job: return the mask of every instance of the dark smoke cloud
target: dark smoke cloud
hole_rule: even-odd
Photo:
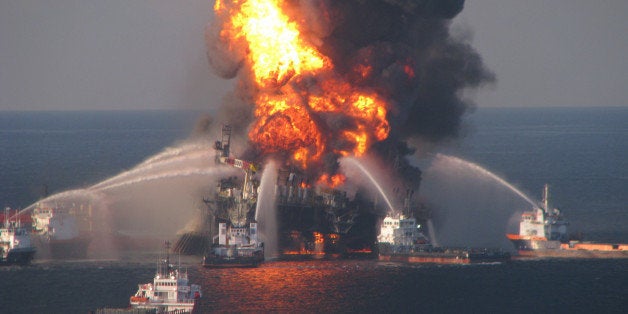
[[[385,0],[384,2],[394,5],[403,9],[404,11],[415,15],[434,18],[452,18],[462,11],[464,3],[464,0],[394,0]]]
[[[205,34],[205,41],[208,49],[207,54],[209,63],[216,75],[226,79],[231,79],[237,76],[238,71],[242,65],[243,59],[243,54],[237,54],[232,52],[229,48],[229,43],[219,36],[221,25],[220,23],[216,23],[208,25]]]
[[[460,92],[466,88],[475,88],[494,81],[494,75],[484,67],[482,59],[468,43],[452,37],[449,32],[450,20],[462,10],[464,1],[412,1],[408,0],[364,1],[328,1],[327,7],[330,12],[333,32],[323,39],[323,49],[333,60],[341,74],[347,77],[358,77],[354,70],[357,65],[370,65],[374,68],[371,76],[364,80],[355,79],[358,84],[378,91],[389,99],[393,105],[388,117],[391,124],[391,137],[403,140],[414,137],[435,141],[445,138],[457,136],[463,114],[473,105],[460,98]],[[408,70],[414,73],[414,77],[409,77]]]
[[[406,144],[416,139],[434,142],[457,136],[463,115],[474,105],[461,97],[462,91],[495,81],[494,75],[486,69],[479,54],[464,39],[454,38],[450,33],[450,20],[463,10],[464,0],[294,0],[287,2],[291,14],[305,29],[301,29],[304,36],[333,61],[336,74],[360,88],[375,91],[389,102],[390,106],[387,117],[390,124],[390,134],[387,140],[374,146],[371,150],[386,162],[395,163],[400,171],[410,167],[402,157],[414,152]],[[222,22],[218,17],[214,24],[207,27],[208,55],[210,63],[217,73],[225,78],[234,78],[240,71],[246,47],[236,47],[218,35]],[[240,75],[238,87],[222,108],[219,119],[234,121],[246,130],[252,119],[252,97],[257,91],[245,75]],[[330,131],[336,130],[334,125],[349,122],[341,117],[319,117]],[[337,169],[336,156],[325,156],[323,169]],[[364,77],[356,69],[367,66],[371,68],[370,76]],[[320,77],[312,80],[302,79],[309,85],[316,84]],[[340,142],[330,145],[344,145]]]

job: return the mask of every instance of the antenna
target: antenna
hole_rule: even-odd
[[[164,244],[164,246],[166,253],[166,259],[167,267],[170,264],[169,259],[169,253],[171,245],[171,242],[167,240],[166,240]]]
[[[9,228],[8,217],[9,219],[9,211],[10,211],[9,207],[5,207],[4,222],[4,224],[5,228]]]
[[[549,213],[550,209],[549,204],[549,184],[546,183],[544,186],[543,194],[543,198],[542,203],[543,201],[544,211],[547,213]]]

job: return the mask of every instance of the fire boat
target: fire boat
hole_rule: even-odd
[[[9,218],[11,210],[6,207],[3,219],[3,225],[0,229],[0,265],[26,265],[30,263],[36,253],[36,249],[31,243],[30,224],[25,225],[23,226],[19,218],[13,221]],[[14,216],[19,216],[18,212],[16,211]]]
[[[507,234],[507,238],[512,242],[521,257],[546,257],[569,258],[628,258],[628,244],[583,242],[579,239],[571,239],[567,233],[568,222],[563,217],[561,211],[557,208],[551,209],[549,197],[549,185],[545,184],[543,192],[543,198],[541,204],[530,211],[523,212],[521,216],[519,227],[519,234]]]
[[[424,227],[413,217],[407,217],[402,214],[398,214],[391,213],[385,217],[382,223],[378,237],[378,260],[383,262],[420,263],[443,264],[465,264],[480,263],[501,262],[510,260],[510,253],[495,249],[479,248],[458,248],[433,246],[430,242],[429,238],[423,233]]]
[[[433,245],[431,239],[424,234],[433,226],[429,222],[429,214],[417,219],[410,207],[412,195],[408,193],[404,201],[404,207],[402,211],[391,208],[380,224],[380,231],[377,237],[378,245],[378,261],[385,262],[448,264],[465,264],[509,261],[511,257],[510,253],[498,249],[442,247]]]
[[[175,268],[170,262],[169,255],[170,243],[166,241],[165,245],[166,257],[158,262],[158,268],[152,283],[139,284],[137,292],[130,298],[130,306],[134,309],[148,309],[157,310],[158,313],[192,313],[195,307],[197,300],[201,298],[201,286],[196,284],[189,284],[187,271],[182,273],[180,266]]]

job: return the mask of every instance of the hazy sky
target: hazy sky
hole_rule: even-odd
[[[218,103],[233,82],[222,80],[212,74],[207,63],[203,32],[205,25],[212,17],[212,0],[0,0],[0,110],[139,109],[207,108]],[[454,21],[454,31],[462,36],[471,36],[471,43],[479,51],[487,65],[497,75],[497,83],[472,95],[480,106],[628,106],[628,0],[593,1],[579,0],[526,1],[508,0],[467,0],[463,11]]]
[[[476,102],[482,106],[628,106],[628,0],[602,0],[598,1],[580,0],[467,0],[463,11],[455,20],[456,25],[462,25],[470,29],[473,37],[472,44],[483,57],[485,63],[497,74],[497,84],[493,87],[477,93]]]

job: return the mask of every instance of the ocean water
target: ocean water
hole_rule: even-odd
[[[570,222],[570,229],[586,234],[587,239],[599,241],[628,241],[628,108],[501,108],[481,109],[466,120],[468,134],[454,147],[449,147],[449,151],[467,160],[474,161],[502,177],[534,199],[540,200],[544,183],[549,184],[552,204],[559,208]]]
[[[532,260],[465,266],[437,265],[406,265],[360,260],[289,262],[269,262],[256,269],[204,269],[194,257],[184,257],[182,264],[189,270],[191,281],[202,284],[204,296],[200,303],[200,312],[381,313],[592,313],[625,313],[628,308],[628,260]],[[544,183],[551,184],[553,199],[571,222],[571,228],[583,232],[592,240],[628,242],[628,108],[548,108],[510,109],[479,109],[467,117],[461,139],[438,148],[441,153],[474,163],[496,174],[536,200]],[[93,184],[129,169],[149,157],[187,137],[193,128],[198,112],[174,111],[149,111],[145,112],[0,112],[0,200],[5,206],[26,207],[41,198],[45,190],[52,194]],[[127,306],[129,297],[137,288],[137,284],[151,281],[155,270],[156,255],[139,253],[131,256],[73,261],[36,260],[30,267],[0,267],[0,313],[85,313],[98,308]],[[425,180],[430,180],[429,169],[425,169]]]
[[[190,111],[62,111],[54,112],[0,112],[0,163],[2,171],[0,186],[0,205],[9,206],[13,208],[23,208],[43,197],[46,193],[51,194],[96,183],[132,167],[141,161],[184,138],[192,131],[198,112]]]
[[[182,264],[188,271],[191,282],[202,284],[203,296],[198,305],[199,313],[596,313],[624,313],[627,306],[626,272],[628,260],[545,260],[462,266],[446,265],[410,265],[347,260],[342,261],[268,262],[258,268],[232,269],[206,269],[191,261]],[[129,298],[137,289],[137,284],[151,282],[156,265],[147,257],[145,261],[93,261],[36,263],[29,267],[8,267],[0,269],[3,287],[0,291],[1,313],[86,313],[97,308],[123,308],[128,306]]]

